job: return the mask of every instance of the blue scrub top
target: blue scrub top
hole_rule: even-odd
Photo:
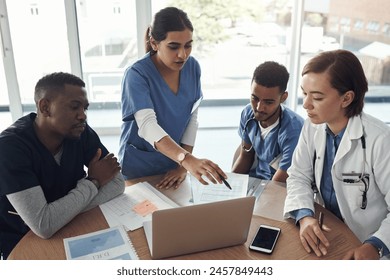
[[[261,137],[261,132],[258,122],[254,119],[254,114],[250,103],[242,110],[240,125],[238,132],[243,141],[252,145],[255,152],[258,163],[255,169],[251,170],[249,174],[250,176],[262,179],[271,180],[276,171],[268,164],[280,154],[282,155],[279,165],[279,169],[286,171],[290,167],[292,159],[292,155],[297,144],[302,127],[304,122],[303,118],[288,108],[281,105],[281,119],[279,119],[279,125],[272,129],[264,140]]]
[[[153,109],[156,113],[158,123],[175,142],[179,144],[189,122],[194,104],[202,97],[200,78],[201,72],[199,64],[193,57],[189,57],[183,68],[180,72],[180,79],[178,93],[173,93],[155,66],[151,58],[150,52],[126,70],[122,84],[122,117],[123,123],[121,129],[119,159],[125,179],[131,179],[146,176],[166,173],[168,171],[177,167],[177,163],[173,161],[154,149],[150,144],[138,135],[138,128],[134,116],[136,112],[142,109]]]

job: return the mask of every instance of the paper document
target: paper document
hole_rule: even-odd
[[[164,194],[164,195],[168,197],[172,200],[176,202],[179,206],[186,206],[193,205],[193,197],[191,185],[190,173],[188,173],[185,179],[179,186],[177,189],[173,188],[166,189],[160,191]]]
[[[117,226],[119,227],[110,228],[70,238],[66,238],[63,240],[65,249],[66,256],[68,260],[132,260],[138,260],[139,258],[126,232],[122,226]]]
[[[209,182],[209,185],[204,185],[199,182],[195,177],[191,175],[191,185],[193,193],[194,204],[199,204],[231,199],[243,197],[247,196],[248,180],[249,176],[244,174],[226,173],[228,178],[226,181],[231,185],[232,191],[223,184],[214,184],[207,179],[204,179]]]
[[[156,210],[178,207],[178,204],[177,204],[146,182],[142,182],[125,188],[125,192],[119,196],[105,203],[100,205],[100,207],[106,220],[110,227],[121,225],[125,226],[126,229],[132,231],[142,227],[143,222],[146,220],[151,219],[151,214]]]

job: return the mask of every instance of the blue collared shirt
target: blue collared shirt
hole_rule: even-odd
[[[323,172],[321,180],[321,187],[320,189],[323,200],[324,200],[325,208],[329,210],[340,219],[343,220],[340,211],[335,193],[332,179],[331,170],[335,157],[338,148],[345,131],[345,127],[337,136],[326,126],[327,137],[326,135],[326,148],[325,152]]]
[[[321,194],[325,204],[325,208],[329,210],[334,214],[340,219],[343,220],[340,211],[335,193],[331,174],[331,170],[334,160],[338,148],[345,131],[345,127],[337,136],[326,126],[327,137],[326,135],[326,149],[325,153],[324,162],[323,172],[321,180]],[[309,209],[304,209],[295,210],[291,212],[292,216],[296,219],[296,222],[303,218],[307,216],[314,216],[314,213]]]
[[[290,109],[282,105],[280,113],[279,124],[271,130],[265,139],[261,139],[261,130],[258,123],[254,117],[254,113],[250,104],[246,105],[241,114],[240,124],[238,132],[242,140],[246,143],[251,144],[256,154],[257,164],[255,168],[249,172],[249,176],[261,179],[271,180],[276,171],[270,164],[274,159],[281,155],[281,159],[279,163],[279,169],[286,171],[290,167],[294,150],[297,144],[304,121],[299,115]]]

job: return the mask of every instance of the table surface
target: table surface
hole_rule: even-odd
[[[191,260],[195,259],[204,260],[245,259],[286,260],[313,259],[341,259],[347,250],[362,244],[345,224],[328,211],[317,204],[316,209],[323,211],[325,215],[324,224],[331,228],[330,232],[325,233],[331,245],[326,256],[319,258],[313,253],[308,254],[303,248],[299,239],[299,230],[292,220],[283,220],[283,209],[286,193],[286,189],[283,184],[269,181],[255,206],[254,212],[247,241],[245,244],[219,249],[174,257],[169,259]],[[60,260],[66,258],[63,239],[107,228],[108,225],[99,207],[95,207],[87,212],[81,213],[49,239],[45,240],[40,238],[30,231],[25,235],[10,254],[8,259]],[[281,228],[281,234],[273,252],[271,255],[249,250],[249,244],[252,240],[260,224],[265,224]],[[143,228],[133,231],[129,231],[128,234],[140,259],[151,259],[149,250]],[[147,181],[155,186],[161,176],[152,176],[126,182],[129,186],[138,182]],[[168,196],[173,190],[161,191]]]

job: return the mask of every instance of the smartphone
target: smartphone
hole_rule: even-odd
[[[260,226],[256,234],[249,247],[252,251],[253,250],[265,253],[270,254],[273,252],[275,246],[281,231],[281,229],[276,227],[265,225],[260,225]]]

